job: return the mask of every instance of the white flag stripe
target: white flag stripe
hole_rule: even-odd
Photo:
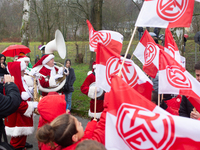
[[[140,42],[139,42],[134,52],[133,53],[141,62],[143,65],[145,62],[144,55],[144,51],[146,47]]]

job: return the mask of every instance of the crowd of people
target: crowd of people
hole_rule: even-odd
[[[75,72],[71,66],[72,64],[70,59],[66,59],[64,63],[64,67],[56,67],[53,54],[47,54],[40,58],[38,56],[35,60],[35,64],[33,67],[30,62],[30,58],[25,55],[20,55],[13,58],[13,62],[6,63],[6,57],[0,53],[1,66],[0,67],[0,99],[1,103],[0,108],[0,114],[1,118],[0,123],[1,132],[0,135],[5,134],[11,136],[10,145],[16,150],[21,150],[32,147],[32,145],[26,141],[28,135],[33,134],[34,129],[33,126],[33,113],[37,110],[40,115],[36,137],[38,141],[38,148],[41,150],[69,150],[73,149],[82,150],[88,149],[99,150],[105,150],[105,119],[107,110],[107,106],[104,102],[104,92],[96,98],[96,105],[95,102],[95,89],[98,93],[101,90],[92,85],[95,83],[96,64],[95,60],[92,65],[93,69],[87,76],[80,88],[81,92],[91,98],[88,116],[92,119],[87,125],[85,131],[84,131],[81,123],[72,115],[70,113],[72,105],[72,94],[74,91],[73,85],[76,79]],[[161,96],[158,93],[158,79],[159,73],[153,81],[153,88],[151,101],[156,104],[160,101],[160,107],[172,114],[199,120],[200,114],[194,107],[185,96],[168,94],[165,94]],[[38,77],[38,84],[42,87],[51,89],[58,86],[58,80],[65,77],[65,82],[59,95],[57,91],[50,92],[40,91],[40,94],[44,97],[38,102],[33,100],[34,90],[34,86],[29,84],[25,77],[27,75]],[[200,81],[200,61],[194,66],[197,81]],[[38,70],[38,66],[41,66],[39,72]],[[4,123],[5,125],[5,133],[4,130]]]

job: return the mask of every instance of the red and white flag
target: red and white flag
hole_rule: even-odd
[[[140,60],[143,65],[143,71],[146,73],[150,76],[154,78],[155,78],[156,74],[157,74],[158,68],[159,62],[158,64],[159,54],[159,48],[153,39],[150,35],[146,29],[142,37],[135,50],[133,54]]]
[[[184,27],[190,27],[190,26],[192,19],[194,4],[194,0],[168,0],[145,0],[143,4],[142,8],[137,19],[135,26],[156,27],[165,28]]]
[[[106,122],[105,137],[105,145],[106,149],[111,150],[128,150],[132,149],[137,150],[177,150],[177,149],[181,150],[185,149],[198,150],[200,146],[200,121],[183,117],[171,115],[161,108],[157,106],[133,89],[119,77],[116,76],[112,78],[111,88],[111,92],[105,94],[104,102],[107,104]]]
[[[107,92],[111,91],[110,90],[111,82],[111,77],[114,75],[118,75],[120,69],[123,61],[124,57],[122,57],[105,46],[99,42],[96,55],[96,86],[101,88]],[[144,73],[132,60],[128,59],[126,59],[122,69],[122,79],[131,87],[135,89],[143,95],[150,100],[151,98],[152,87],[152,83],[151,81]]]
[[[197,110],[200,111],[200,94],[199,90],[200,84],[191,74],[176,61],[167,53],[166,52],[161,50],[160,52],[159,65],[159,90],[159,94],[172,94],[183,95],[195,98],[197,100],[190,101]]]
[[[170,30],[168,29],[170,28],[166,28],[165,33],[165,49],[164,47],[165,52],[166,52],[180,64],[181,64],[181,55],[180,55],[178,47],[174,39],[173,40],[173,36]]]
[[[123,37],[123,35],[119,33],[114,31],[106,30],[95,31],[93,28],[93,27],[89,21],[87,19],[87,23],[89,31],[89,41],[90,51],[96,51],[97,47],[97,44],[100,43],[101,43],[107,47],[108,47],[113,50],[117,53],[120,54],[122,49]]]

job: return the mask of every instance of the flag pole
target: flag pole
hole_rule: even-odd
[[[119,71],[118,76],[121,77],[121,73],[125,60],[129,50],[134,37],[137,27],[136,25],[135,27],[131,37],[130,41],[125,54],[124,57],[121,67]]]
[[[96,99],[97,93],[97,87],[95,87],[95,97],[94,110],[94,119],[96,119],[96,105],[97,97]]]

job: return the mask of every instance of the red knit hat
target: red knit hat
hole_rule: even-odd
[[[54,58],[54,55],[52,54],[47,54],[49,55],[44,55],[33,67],[33,68],[40,65],[44,65],[48,62],[53,58]]]

